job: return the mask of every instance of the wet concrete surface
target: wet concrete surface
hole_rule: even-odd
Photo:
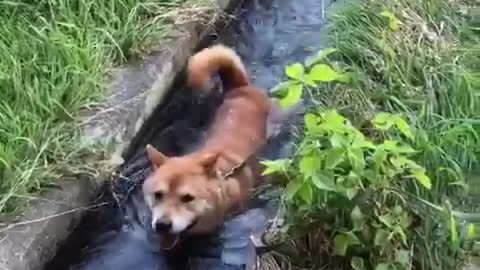
[[[149,231],[149,215],[145,208],[140,191],[141,184],[150,172],[150,167],[143,150],[149,142],[168,155],[179,155],[191,151],[202,141],[204,133],[212,116],[222,99],[221,95],[205,98],[195,96],[182,86],[184,76],[180,75],[165,103],[160,105],[153,113],[151,118],[147,121],[125,156],[126,163],[112,176],[111,185],[105,187],[99,201],[108,205],[89,212],[79,227],[60,250],[55,259],[46,266],[44,270],[87,269],[119,270],[126,269],[148,270],[159,269],[243,269],[255,259],[255,252],[249,240],[249,234],[262,228],[265,223],[265,213],[259,210],[248,211],[243,215],[232,217],[218,233],[190,239],[173,252],[165,253],[159,250],[157,236]],[[241,15],[223,32],[219,33],[217,42],[225,43],[235,48],[244,61],[255,84],[269,90],[284,78],[284,65],[295,62],[302,62],[308,57],[318,51],[323,45],[320,35],[325,19],[325,10],[329,4],[327,0],[304,0],[300,1],[284,0],[259,1],[246,1]],[[287,134],[281,134],[271,142],[264,156],[270,158],[277,158],[288,154],[291,150],[288,143],[291,137]],[[263,207],[266,202],[259,201],[255,206]]]

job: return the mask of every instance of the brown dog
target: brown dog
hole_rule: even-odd
[[[147,154],[152,163],[154,171],[144,184],[143,189],[146,203],[152,212],[152,227],[161,234],[162,248],[170,248],[174,246],[182,233],[203,233],[211,231],[223,223],[225,215],[241,208],[247,203],[253,189],[260,177],[259,163],[252,156],[265,145],[267,138],[267,121],[272,105],[270,99],[264,91],[251,85],[244,67],[239,57],[233,50],[221,45],[216,45],[201,51],[191,57],[187,66],[188,76],[187,83],[190,88],[207,92],[215,91],[216,87],[212,80],[212,75],[218,73],[222,80],[225,91],[224,103],[218,109],[204,146],[195,153],[179,157],[166,157],[151,146],[147,146]],[[227,176],[233,169],[235,172]]]

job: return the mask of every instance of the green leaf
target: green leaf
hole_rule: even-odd
[[[389,228],[390,228],[394,225],[395,219],[393,215],[389,213],[389,214],[378,216],[378,218],[383,224]]]
[[[304,183],[297,192],[297,194],[303,201],[309,205],[311,205],[313,201],[313,192],[312,188],[308,183]]]
[[[267,161],[261,161],[261,164],[265,166],[266,167],[262,173],[262,175],[268,175],[273,174],[279,172],[284,172],[285,168],[286,168],[290,161],[289,159],[277,159],[279,160]]]
[[[363,230],[363,229],[365,222],[365,218],[363,214],[358,206],[355,206],[350,215],[350,217],[354,226],[354,230],[356,231]]]
[[[347,236],[349,244],[349,246],[355,245],[359,245],[361,243],[357,236],[356,237],[355,233],[351,232],[348,232],[344,234]]]
[[[301,80],[305,72],[305,69],[303,65],[299,63],[295,63],[291,65],[287,65],[285,68],[285,72],[288,77],[292,79],[299,80]]]
[[[305,156],[300,159],[299,163],[299,167],[300,171],[304,176],[309,177],[313,176],[321,166],[321,160],[319,156],[315,154],[310,154],[312,155]]]
[[[407,234],[406,236],[405,232],[402,227],[398,226],[395,226],[394,230],[392,231],[391,235],[398,235],[402,241],[402,243],[406,246],[408,245],[407,240]]]
[[[378,47],[381,50],[386,54],[392,59],[396,59],[396,55],[395,51],[389,42],[385,41],[387,40],[385,36],[386,35],[382,35],[384,36],[383,38],[374,40],[374,42]]]
[[[410,256],[409,251],[402,249],[398,250],[397,250],[395,254],[395,261],[397,262],[406,268],[410,268],[411,264],[411,260]]]
[[[329,130],[335,132],[342,132],[346,130],[346,125],[348,124],[348,120],[337,112],[338,111],[332,110],[330,110],[325,112],[321,115],[324,121],[325,122],[321,125],[327,130]]]
[[[360,175],[353,171],[350,171],[347,176],[348,181],[349,181],[348,183],[352,184],[356,184],[360,182],[358,181],[361,181]]]
[[[401,156],[392,156],[394,157],[390,158],[390,161],[395,168],[399,169],[403,169],[408,165],[410,160],[408,158]]]
[[[337,234],[334,239],[334,253],[335,255],[344,256],[346,255],[346,252],[349,246],[356,245],[360,243],[358,239],[354,234],[350,233],[351,234]]]
[[[317,154],[318,148],[312,141],[307,141],[309,142],[305,142],[301,147],[299,152],[300,156],[305,156]]]
[[[337,148],[344,147],[342,146],[346,146],[349,144],[349,140],[346,136],[342,136],[344,135],[338,133],[334,133],[330,138],[330,142],[332,146],[332,147]]]
[[[373,155],[373,159],[375,163],[377,166],[381,166],[386,159],[387,155],[387,153],[384,148],[385,147],[379,146],[375,151]]]
[[[363,259],[355,256],[356,257],[353,257],[351,261],[351,265],[354,270],[364,270],[366,269],[364,263]]]
[[[317,85],[318,84],[308,78],[303,78],[305,79],[301,82],[311,87],[316,87]]]
[[[399,142],[394,140],[385,140],[382,145],[383,145],[384,149],[390,152],[398,154],[411,154],[416,152],[414,149],[409,146],[404,145],[400,146],[399,147]]]
[[[307,113],[304,117],[304,121],[307,131],[311,133],[316,133],[320,131],[319,124],[320,119],[319,116],[316,115],[311,113]]]
[[[315,186],[320,190],[332,191],[336,191],[335,185],[334,182],[334,176],[333,172],[329,171],[322,171],[312,177],[312,181]]]
[[[377,229],[376,234],[375,232],[375,237],[374,242],[375,246],[384,247],[389,241],[389,233],[386,231],[382,229]]]
[[[403,212],[404,214],[404,211],[401,205],[395,205],[392,210],[391,210],[394,215],[398,215],[397,216],[402,214]]]
[[[351,187],[353,188],[348,188],[345,190],[345,194],[349,200],[351,200],[356,196],[358,192],[358,188],[356,187]]]
[[[337,49],[333,48],[326,48],[322,50],[321,50],[314,56],[310,58],[305,61],[305,66],[309,67],[325,59],[326,57],[335,52],[338,51]]]
[[[339,234],[334,239],[334,254],[336,255],[345,256],[348,246],[347,238],[343,235]]]
[[[297,84],[292,84],[288,89],[287,95],[285,97],[281,98],[279,103],[281,108],[288,108],[298,103],[302,96],[303,89],[303,85],[299,83]]]
[[[392,12],[385,10],[381,12],[380,13],[379,15],[383,17],[384,17],[391,19],[389,18],[395,18],[395,16]]]
[[[359,171],[363,170],[365,168],[366,164],[363,151],[361,148],[350,148],[347,153],[348,153],[348,157],[352,166],[355,169],[353,170]]]
[[[432,184],[430,178],[426,175],[425,170],[426,169],[420,168],[422,169],[417,169],[412,172],[412,174],[419,183],[425,187],[425,188],[430,190],[432,186]]]
[[[403,134],[408,138],[413,139],[413,134],[410,127],[407,122],[403,119],[401,115],[397,114],[393,114],[387,113],[382,112],[377,114],[373,121],[372,121],[375,127],[376,128],[382,130],[386,130],[390,129],[392,125],[395,125],[399,131]]]
[[[378,177],[376,172],[374,170],[370,169],[367,169],[363,171],[362,176],[366,178],[367,180],[371,182],[375,182],[377,181],[377,177]]]
[[[352,73],[348,72],[344,73],[342,73],[337,75],[336,81],[344,83],[349,83],[351,81],[352,77]]]
[[[389,26],[391,30],[396,31],[399,29],[400,22],[401,21],[395,18],[393,18],[389,20]]]
[[[317,64],[313,66],[308,75],[308,79],[309,79],[316,82],[329,82],[337,80],[339,77],[341,75],[334,70],[328,65],[324,64]]]
[[[401,146],[396,147],[393,152],[401,154],[412,154],[417,152],[416,150],[409,146],[405,145],[401,145]]]
[[[404,212],[400,215],[399,220],[399,225],[404,229],[409,229],[412,223],[412,219],[410,215],[406,212]]]
[[[399,117],[395,120],[395,125],[401,133],[407,137],[408,138],[413,140],[414,137],[410,127],[406,121],[403,118]]]
[[[388,130],[394,123],[394,121],[392,115],[393,114],[381,112],[376,115],[372,122],[375,128],[382,130]]]
[[[471,223],[469,225],[468,223],[467,230],[467,239],[469,240],[473,240],[476,236],[476,228],[475,224]]]
[[[325,168],[328,169],[332,169],[336,167],[339,163],[343,161],[344,157],[344,150],[340,148],[332,148],[325,151]]]
[[[410,169],[414,170],[421,169],[423,169],[423,167],[419,165],[414,161],[410,159],[406,158],[405,159],[406,164]]]
[[[285,189],[284,194],[286,200],[291,200],[296,194],[303,184],[301,181],[297,180],[293,180],[288,183]]]
[[[354,139],[352,143],[352,147],[358,148],[362,148],[375,149],[375,145],[371,142],[367,140],[363,134],[359,132],[355,132]]]
[[[382,11],[380,14],[380,15],[389,19],[389,26],[391,30],[396,31],[399,29],[399,25],[401,24],[401,21],[392,13],[388,11]]]
[[[389,269],[389,265],[385,263],[379,263],[375,268],[375,270],[387,270]]]

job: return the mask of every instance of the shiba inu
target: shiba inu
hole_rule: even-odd
[[[217,111],[213,122],[208,131],[207,139],[200,149],[193,153],[178,157],[167,157],[150,145],[146,147],[147,155],[151,162],[153,171],[143,185],[144,198],[152,213],[152,226],[161,236],[161,246],[166,249],[174,247],[182,234],[194,234],[210,232],[222,224],[227,214],[240,210],[248,203],[253,189],[260,179],[261,167],[254,155],[266,144],[268,132],[268,119],[276,109],[266,92],[251,84],[240,57],[231,49],[222,45],[216,45],[202,50],[190,57],[187,66],[187,86],[193,90],[208,93],[218,89],[212,79],[213,74],[219,74],[223,84],[224,94],[224,101]]]

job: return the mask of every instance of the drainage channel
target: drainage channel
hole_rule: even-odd
[[[158,250],[154,234],[149,231],[148,216],[140,191],[141,184],[150,171],[149,164],[144,153],[144,146],[149,143],[168,155],[180,155],[190,151],[200,143],[211,118],[221,100],[221,95],[201,99],[193,95],[181,85],[185,76],[179,75],[166,102],[157,108],[149,121],[147,121],[125,157],[126,162],[113,176],[109,185],[104,187],[98,202],[105,205],[94,211],[90,211],[59,251],[56,256],[44,269],[48,270],[83,269],[121,270],[126,269],[148,270],[161,269],[241,269],[255,258],[255,254],[248,239],[247,228],[258,227],[265,223],[265,217],[254,210],[248,212],[241,218],[228,222],[219,234],[190,239],[183,249],[167,255]],[[302,62],[324,46],[320,33],[325,20],[326,9],[330,4],[330,0],[272,0],[268,1],[254,0],[245,2],[240,16],[218,35],[218,41],[234,48],[240,54],[255,84],[265,89],[270,89],[282,80],[285,65],[298,61]],[[284,134],[277,137],[268,146],[264,156],[268,158],[276,158],[288,155],[290,135]]]

